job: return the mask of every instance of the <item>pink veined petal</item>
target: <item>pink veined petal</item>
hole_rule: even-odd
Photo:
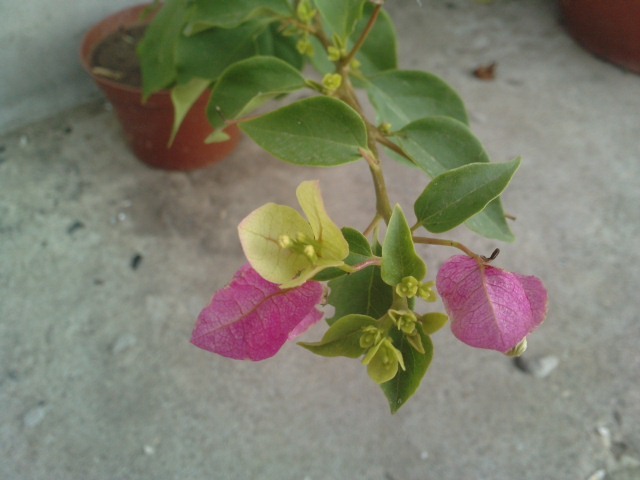
[[[322,301],[324,290],[319,282],[308,282],[297,288],[282,290],[278,285],[265,280],[247,264],[238,271],[229,285],[216,293],[211,302],[200,314],[192,335],[191,342],[199,348],[233,359],[249,359],[255,361],[263,360],[276,354],[286,341],[302,333],[323,316],[316,308]]]
[[[465,256],[455,256],[446,262],[440,270],[437,277],[437,288],[451,320],[451,330],[457,338],[470,346],[506,352],[512,349],[545,320],[547,305],[547,293],[541,281],[535,277],[516,274],[487,265],[481,266],[475,259]]]

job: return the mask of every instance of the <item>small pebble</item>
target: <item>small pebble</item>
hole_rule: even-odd
[[[130,334],[121,334],[116,340],[113,344],[111,348],[112,354],[116,355],[120,354],[136,345],[138,339],[134,335]]]
[[[26,147],[29,143],[29,139],[27,135],[21,135],[19,141],[20,148],[21,147]]]
[[[132,258],[130,263],[130,267],[134,270],[138,269],[141,263],[143,258],[142,255],[137,253]]]
[[[43,421],[48,411],[48,408],[45,402],[40,402],[37,406],[33,408],[26,413],[23,418],[23,423],[26,428],[33,428],[39,424]]]
[[[598,426],[595,431],[600,436],[605,447],[608,448],[611,446],[611,433],[610,429],[605,426]]]
[[[76,221],[70,225],[67,229],[67,233],[71,235],[72,234],[78,230],[82,229],[85,225],[80,221]]]
[[[550,354],[549,356],[530,358],[524,356],[518,357],[513,360],[516,367],[520,370],[537,378],[544,378],[548,376],[556,369],[559,364],[559,358]]]
[[[591,474],[587,479],[588,480],[603,480],[606,478],[607,474],[606,470],[602,469],[599,469]]]
[[[423,460],[427,460],[429,457],[429,455],[427,451],[422,451],[420,455],[420,458]]]
[[[145,445],[143,448],[143,450],[145,454],[150,456],[155,454],[155,450],[153,446],[149,445]]]

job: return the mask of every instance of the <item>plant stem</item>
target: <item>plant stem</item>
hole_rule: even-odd
[[[484,264],[485,257],[477,254],[464,245],[456,241],[439,239],[427,237],[413,237],[414,243],[433,245],[449,246],[450,247],[456,248],[462,251],[470,257],[471,257]]]
[[[360,149],[361,154],[368,164],[373,180],[376,197],[376,217],[367,230],[374,228],[380,218],[388,224],[392,211],[376,143],[380,137],[378,129],[367,121],[349,78],[349,67],[355,56],[365,42],[375,23],[382,8],[382,2],[376,5],[368,22],[362,33],[351,50],[337,65],[337,71],[343,78],[341,86],[336,93],[339,98],[356,110],[366,124],[368,141],[368,150]]]
[[[385,179],[382,170],[380,161],[378,157],[375,141],[369,136],[369,150],[360,149],[360,152],[367,162],[373,179],[374,186],[376,197],[376,213],[388,224],[392,213],[392,209],[386,187]]]
[[[379,214],[376,214],[374,218],[363,232],[363,235],[366,237],[370,235],[374,230],[382,218]]]
[[[368,23],[360,36],[354,46],[345,58],[340,62],[344,66],[348,66],[353,60],[355,56],[365,42],[377,19],[382,8],[382,4],[377,4],[370,18]]]

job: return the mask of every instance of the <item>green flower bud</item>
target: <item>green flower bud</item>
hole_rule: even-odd
[[[311,2],[308,0],[303,0],[298,3],[296,14],[299,20],[305,23],[310,23],[316,15],[316,10],[312,6]]]
[[[389,310],[388,315],[394,322],[399,330],[408,335],[412,335],[416,329],[417,317],[412,311],[408,310]]]
[[[405,298],[411,298],[415,296],[418,292],[419,286],[420,285],[418,281],[414,276],[408,276],[403,278],[401,282],[396,286],[396,292],[400,297]]]
[[[326,74],[323,79],[322,83],[327,93],[332,93],[336,91],[340,87],[342,83],[342,75],[335,73],[331,74]]]
[[[362,329],[362,334],[359,340],[359,343],[362,348],[370,348],[375,345],[380,343],[382,339],[382,331],[378,328],[374,326],[368,326]]]
[[[341,59],[343,55],[342,51],[338,48],[333,46],[329,46],[328,49],[328,59],[333,62],[337,62]]]
[[[371,355],[366,363],[369,376],[378,384],[384,383],[392,379],[396,376],[399,367],[405,370],[402,353],[394,346],[389,338],[385,338],[380,342],[373,355]]]
[[[300,38],[296,44],[296,48],[299,53],[306,56],[313,57],[314,53],[313,45],[311,43],[307,38]]]
[[[527,341],[526,336],[522,341],[510,350],[504,354],[510,357],[518,357],[520,356],[526,351],[527,347]]]
[[[418,289],[417,295],[424,300],[428,302],[435,302],[437,299],[437,295],[433,288],[435,286],[435,282],[432,281],[421,284]]]
[[[383,123],[379,125],[378,129],[380,130],[382,134],[386,135],[390,135],[392,132],[392,127],[391,123],[387,122],[383,122]]]

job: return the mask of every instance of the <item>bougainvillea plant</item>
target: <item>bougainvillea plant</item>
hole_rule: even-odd
[[[146,95],[162,88],[172,88],[178,129],[183,115],[206,89],[212,90],[208,113],[214,131],[208,141],[225,141],[225,128],[234,124],[274,157],[298,166],[331,167],[361,161],[369,166],[376,198],[367,227],[362,231],[350,227],[338,228],[326,210],[318,181],[304,181],[296,191],[300,209],[268,202],[247,215],[237,228],[247,262],[199,315],[192,337],[193,345],[232,359],[265,360],[324,317],[322,305],[330,304],[335,311],[322,338],[299,345],[320,356],[358,358],[385,395],[394,413],[416,392],[433,356],[432,335],[449,321],[453,334],[466,345],[518,356],[525,350],[527,336],[545,320],[548,293],[539,279],[505,271],[493,266],[497,252],[485,258],[455,240],[431,237],[463,224],[484,237],[507,242],[514,240],[499,198],[521,163],[519,159],[504,163],[491,163],[483,147],[469,129],[465,107],[456,93],[441,79],[427,72],[397,69],[395,29],[380,0],[175,0],[166,2],[149,29],[140,50]],[[424,175],[425,187],[412,206],[393,205],[386,190],[381,152]],[[454,247],[463,253],[447,260],[433,279],[415,244]],[[302,99],[257,115],[254,111],[268,101],[301,90],[311,93]],[[364,89],[377,118],[367,117],[354,88]],[[319,74],[314,81],[301,72],[308,59]],[[447,314],[437,310],[438,293]]]

